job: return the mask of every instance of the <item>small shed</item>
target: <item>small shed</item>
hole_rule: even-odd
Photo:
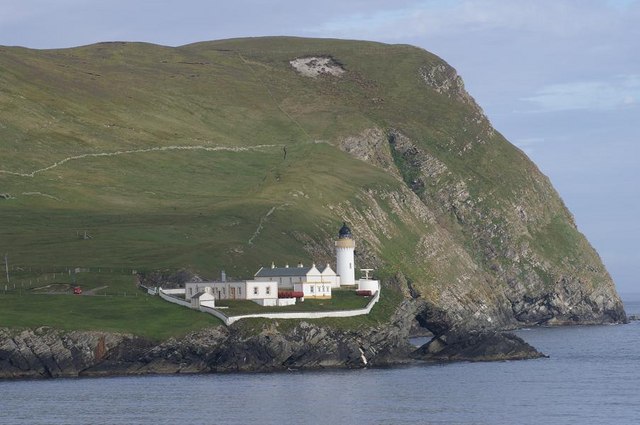
[[[215,298],[213,294],[212,288],[206,286],[203,291],[196,293],[191,299],[191,307],[198,310],[201,306],[204,307],[215,308]]]

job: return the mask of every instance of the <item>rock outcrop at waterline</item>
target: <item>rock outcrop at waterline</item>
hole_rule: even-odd
[[[17,378],[95,376],[134,374],[258,371],[270,371],[291,369],[352,368],[398,364],[411,361],[409,355],[415,348],[407,342],[417,303],[406,301],[400,305],[388,324],[363,331],[339,330],[300,321],[296,326],[281,329],[275,320],[256,331],[248,331],[237,324],[231,327],[219,326],[191,333],[181,338],[173,338],[157,343],[129,334],[88,331],[65,332],[47,327],[23,330],[0,328],[0,378]]]
[[[476,360],[480,361],[531,358],[541,356],[523,341],[494,334],[474,334],[469,343],[464,343],[466,337],[461,334],[449,338],[450,345],[434,355],[434,342],[417,351],[407,340],[417,304],[404,301],[388,325],[361,331],[339,330],[302,321],[290,329],[280,330],[276,321],[266,326],[256,333],[250,333],[236,327],[218,327],[205,329],[182,337],[156,343],[128,334],[87,331],[64,332],[47,327],[19,331],[0,328],[0,379],[157,374],[268,371],[307,369],[379,367],[410,363],[420,359],[433,360]],[[442,336],[438,340],[438,344],[448,337]]]
[[[412,353],[412,358],[429,361],[445,362],[450,361],[486,361],[521,360],[538,358],[546,356],[514,334],[483,330],[466,332],[461,334],[454,332],[436,337]]]

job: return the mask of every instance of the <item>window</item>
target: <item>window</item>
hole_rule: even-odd
[[[271,288],[272,287],[268,286],[266,288],[266,293],[268,296],[271,292]]]
[[[190,296],[194,295],[193,294],[193,288],[191,287],[190,286],[189,291]]]
[[[238,287],[238,295],[242,295],[242,288],[240,287]]]
[[[313,293],[314,291],[314,287],[312,284],[310,287],[310,292]]]
[[[352,266],[352,263],[349,263],[349,267],[351,270]]]
[[[258,295],[258,287],[254,287],[253,292],[254,295]]]

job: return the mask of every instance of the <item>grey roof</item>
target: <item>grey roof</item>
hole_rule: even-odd
[[[301,276],[305,276],[312,267],[277,267],[273,268],[269,267],[262,267],[255,275],[255,277],[280,277]]]
[[[204,294],[206,292],[202,291],[200,291],[198,292],[191,297],[192,299],[194,298],[198,298]]]

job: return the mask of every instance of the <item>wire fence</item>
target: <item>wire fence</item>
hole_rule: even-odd
[[[104,290],[92,291],[94,290],[85,291],[79,294],[74,294],[73,287],[68,288],[68,290],[58,290],[49,292],[45,291],[34,291],[35,288],[24,287],[18,284],[19,285],[8,285],[0,288],[0,296],[5,295],[13,295],[29,297],[36,295],[76,295],[102,297],[129,297],[148,296],[147,290],[143,288],[136,289],[134,286],[128,291],[119,291],[106,289]]]
[[[64,265],[49,265],[45,266],[37,265],[9,265],[8,270],[10,275],[20,274],[49,273],[69,273],[95,273],[118,274],[136,274],[139,270],[131,267],[99,266],[94,266]],[[6,271],[5,267],[2,267],[2,271]],[[139,271],[153,271],[151,270],[141,270]]]
[[[139,296],[142,291],[137,288],[135,276],[140,272],[151,272],[151,270],[140,270],[128,267],[98,266],[87,267],[63,265],[51,266],[12,265],[7,268],[3,267],[0,283],[0,294],[32,295],[37,294],[74,294],[74,287],[82,287],[82,294],[100,296]]]

